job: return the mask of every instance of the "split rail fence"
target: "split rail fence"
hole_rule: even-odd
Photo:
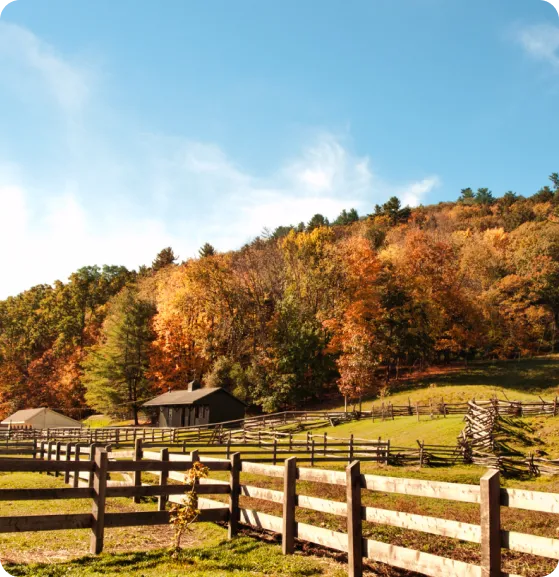
[[[292,553],[297,539],[347,553],[349,577],[361,577],[365,559],[434,577],[503,577],[501,549],[559,560],[559,540],[501,529],[501,507],[559,514],[559,494],[500,488],[499,471],[488,471],[481,480],[479,486],[413,479],[394,478],[361,474],[359,461],[353,461],[344,472],[300,467],[295,456],[287,459],[282,466],[242,461],[238,452],[227,460],[201,459],[211,471],[228,472],[228,480],[202,479],[196,489],[199,495],[226,495],[226,502],[200,497],[201,514],[197,521],[227,522],[230,539],[238,533],[240,523],[281,534],[284,555]],[[0,501],[88,499],[92,502],[91,514],[0,517],[0,533],[86,528],[91,531],[91,553],[102,552],[105,528],[168,524],[167,501],[179,501],[186,490],[186,473],[199,458],[197,451],[187,455],[171,453],[165,448],[158,452],[144,451],[138,441],[133,460],[110,460],[114,455],[99,447],[68,447],[63,460],[49,460],[46,454],[34,459],[22,458],[0,459],[0,472],[47,472],[64,473],[67,483],[71,474],[81,487],[47,489],[0,489]],[[481,545],[481,564],[477,565],[364,538],[363,521],[393,526],[475,543]],[[363,491],[401,494],[422,498],[439,499],[478,504],[480,508],[480,524],[476,525],[421,515],[362,506]],[[106,513],[107,498],[121,497],[140,498],[159,497],[157,511],[125,513]],[[295,521],[297,507],[344,517],[348,523],[346,533]],[[346,501],[341,502],[303,495],[298,490],[297,481],[338,485],[346,488]],[[282,504],[282,517],[241,506],[240,496]],[[241,474],[283,479],[283,491],[266,489],[241,482]],[[154,485],[142,484],[142,473],[156,473],[159,482]],[[132,474],[130,482],[110,481],[110,473]],[[170,479],[181,484],[169,484]]]
[[[362,419],[385,420],[408,416],[416,416],[419,420],[423,415],[431,418],[468,414],[470,403],[447,403],[443,397],[439,400],[431,399],[428,404],[412,403],[410,399],[407,405],[395,405],[384,402],[374,406],[369,411],[288,411],[225,422],[179,428],[139,427],[105,427],[93,429],[85,428],[53,428],[40,430],[11,427],[0,429],[0,440],[22,440],[29,439],[70,441],[84,443],[96,443],[133,444],[138,437],[145,441],[166,443],[191,442],[222,443],[224,438],[232,437],[245,440],[246,435],[261,430],[277,431],[283,427],[304,426],[308,428],[339,424],[343,422]],[[479,407],[492,407],[499,414],[519,417],[540,415],[559,416],[559,397],[551,401],[541,400],[540,402],[508,401],[494,399],[486,401],[472,401]]]
[[[559,474],[559,460],[544,459],[533,454],[525,455],[518,451],[511,450],[499,440],[498,435],[508,415],[517,416],[516,412],[509,407],[503,410],[498,401],[488,404],[480,405],[473,401],[468,403],[469,411],[465,417],[466,425],[458,438],[458,442],[462,449],[465,461],[487,467],[498,469],[507,474],[527,474],[534,476]],[[546,414],[557,416],[557,408],[554,404],[553,412],[547,410]]]

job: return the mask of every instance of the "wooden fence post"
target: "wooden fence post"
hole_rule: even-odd
[[[389,463],[390,455],[390,441],[388,438],[386,448],[386,465],[390,464]]]
[[[420,417],[419,402],[416,402],[416,409],[417,419],[418,423],[420,421]]]
[[[360,465],[359,461],[355,461],[346,468],[347,488],[347,519],[348,541],[348,577],[362,577],[363,571],[362,544],[363,535],[362,528],[361,489],[361,484]]]
[[[61,442],[57,442],[56,445],[55,459],[57,462],[61,460]],[[55,477],[57,477],[60,475],[59,471],[55,471]]]
[[[315,466],[314,465],[315,453],[315,440],[313,439],[311,439],[311,452],[310,459],[311,467]]]
[[[500,577],[501,573],[501,534],[500,511],[500,475],[498,470],[490,470],[480,479],[480,486],[481,540],[481,571],[482,577]]]
[[[95,456],[97,447],[98,446],[94,443],[90,445],[90,460],[91,462],[95,462]],[[88,484],[89,488],[93,488],[94,486],[94,473],[90,472],[89,476],[89,480]]]
[[[103,551],[105,509],[107,478],[108,454],[105,449],[98,448],[95,453],[94,460],[95,465],[93,490],[94,492],[92,512],[92,532],[90,544],[90,552],[93,554],[99,554]]]
[[[73,475],[73,487],[78,489],[79,485],[79,474],[80,472],[78,470],[74,470]],[[80,461],[81,450],[81,446],[79,443],[75,445],[75,450],[74,461],[76,462]]]
[[[33,440],[33,459],[37,459],[37,440],[35,437]]]
[[[135,442],[134,455],[133,460],[136,462],[141,461],[143,457],[143,451],[142,446],[143,442],[141,438],[137,438]],[[134,472],[134,486],[138,487],[142,487],[142,472],[138,470]],[[141,503],[141,497],[136,495],[133,499],[134,503]]]
[[[277,461],[277,438],[274,438],[273,445],[273,464],[276,465]]]
[[[230,474],[230,486],[229,509],[228,538],[231,539],[237,535],[240,515],[239,501],[240,489],[240,480],[241,464],[240,453],[234,453],[231,457],[230,461],[231,465]]]
[[[296,525],[295,517],[296,497],[297,457],[292,457],[285,460],[284,481],[283,519],[282,528],[282,551],[284,555],[291,554],[294,552]]]
[[[351,433],[350,438],[348,444],[348,462],[350,462],[353,460],[354,448],[354,437]]]
[[[165,495],[160,495],[158,499],[158,511],[166,511],[167,496]],[[169,452],[168,448],[163,448],[160,452],[160,458],[161,462],[169,462]],[[163,469],[160,473],[160,485],[163,486],[167,484],[169,473],[168,471],[163,471]]]
[[[327,432],[324,432],[324,442],[323,451],[323,455],[326,456],[327,452],[327,445],[328,441]]]
[[[71,460],[71,454],[72,446],[71,442],[66,444],[65,453],[65,461],[68,462]],[[65,471],[64,476],[64,480],[65,484],[69,484],[70,480],[70,470],[68,467]]]

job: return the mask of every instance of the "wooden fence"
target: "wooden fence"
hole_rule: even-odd
[[[270,463],[275,464],[287,456],[297,456],[300,462],[308,462],[312,466],[319,463],[349,462],[355,459],[398,466],[449,466],[465,462],[463,450],[459,447],[426,444],[419,440],[416,447],[393,447],[389,440],[369,440],[356,438],[352,435],[348,438],[339,438],[330,436],[326,433],[320,434],[307,433],[305,437],[295,437],[291,434],[283,436],[279,433],[267,434],[259,432],[248,435],[246,442],[236,442],[228,440],[221,445],[196,443],[191,444],[183,443],[175,444],[136,440],[136,444],[148,449],[167,448],[171,451],[186,453],[194,448],[207,457],[229,458],[234,452],[240,452],[244,458],[254,462]],[[24,455],[58,460],[62,459],[68,450],[72,450],[76,443],[63,443],[59,441],[34,441],[0,441],[0,456],[8,457]],[[117,450],[127,445],[108,444],[107,446]],[[131,456],[133,451],[119,453]],[[84,447],[88,444],[77,444]]]
[[[465,418],[466,424],[458,439],[459,445],[462,449],[465,461],[486,467],[498,469],[509,475],[528,474],[532,476],[547,475],[559,475],[559,460],[553,460],[537,457],[533,454],[525,455],[518,451],[514,451],[500,441],[498,434],[502,429],[508,416],[518,416],[518,412],[513,406],[502,407],[500,401],[495,400],[481,405],[473,401],[468,403],[469,411]],[[557,416],[557,407],[555,402],[551,411],[549,404],[542,406],[542,414]],[[532,403],[529,410],[534,410]]]
[[[0,441],[7,439],[29,439],[70,441],[84,443],[94,443],[133,444],[137,438],[147,441],[165,443],[191,442],[195,441],[208,443],[223,442],[223,438],[230,436],[239,439],[251,432],[264,431],[275,431],[290,427],[304,427],[305,429],[338,424],[344,422],[361,419],[384,420],[413,416],[434,418],[468,414],[471,403],[447,403],[443,398],[431,400],[427,403],[412,403],[411,398],[406,405],[394,405],[388,402],[375,403],[369,411],[287,411],[226,422],[179,428],[136,427],[70,428],[53,428],[40,430],[16,428],[0,429]],[[492,407],[498,415],[506,415],[518,417],[540,415],[559,416],[559,398],[549,401],[542,399],[538,402],[508,401],[494,399],[486,401],[472,401],[479,407]]]
[[[364,558],[434,577],[453,575],[457,577],[506,576],[502,571],[501,549],[559,560],[559,541],[551,538],[501,530],[501,507],[559,514],[559,494],[499,488],[499,471],[488,471],[482,478],[479,486],[412,479],[393,478],[361,474],[359,461],[353,461],[344,472],[298,467],[296,457],[288,458],[282,466],[241,461],[239,454],[232,454],[229,460],[201,460],[212,471],[229,471],[228,482],[204,478],[196,489],[200,495],[227,495],[227,502],[200,498],[201,514],[198,521],[223,521],[228,523],[230,538],[237,534],[240,523],[281,534],[284,554],[293,553],[296,538],[348,554],[348,576],[362,576]],[[35,459],[0,459],[0,471],[58,472],[88,475],[85,486],[55,489],[0,489],[0,501],[12,500],[91,499],[91,514],[47,515],[24,517],[0,517],[0,533],[86,528],[91,531],[91,553],[98,554],[103,550],[104,528],[165,524],[169,522],[168,501],[180,501],[180,495],[187,489],[185,473],[199,457],[197,452],[187,455],[171,453],[164,449],[160,452],[146,452],[133,460],[112,461],[105,448],[83,447],[87,460],[81,460],[82,448],[62,461]],[[481,548],[481,564],[476,565],[386,543],[364,538],[363,521],[403,528],[479,544]],[[480,508],[480,524],[476,525],[421,515],[362,506],[362,495],[365,490],[478,504]],[[158,496],[158,512],[105,513],[106,498],[119,497],[140,498]],[[346,533],[295,521],[295,512],[297,507],[343,517],[348,521]],[[338,485],[346,488],[346,501],[341,502],[303,495],[297,489],[297,481]],[[282,504],[282,517],[241,507],[240,496]],[[241,474],[283,479],[283,491],[266,489],[241,482]],[[129,484],[107,480],[111,472],[132,473],[134,477]],[[155,485],[144,485],[141,478],[142,472],[158,474],[159,482]],[[167,484],[169,479],[180,481],[178,485]]]
[[[294,438],[292,434],[282,440],[263,437],[253,442],[234,442],[230,440],[221,445],[195,443],[196,450],[208,457],[230,458],[233,453],[238,452],[251,461],[275,464],[287,456],[297,456],[302,462],[310,462],[311,466],[323,462],[349,462],[357,458],[361,460],[388,464],[390,457],[390,441],[373,441],[356,439],[352,436],[348,439],[331,438],[326,434],[320,436],[308,434],[305,438]],[[0,443],[0,457],[32,456],[51,460],[60,460],[76,450],[76,446],[84,448],[86,444],[56,441],[34,441],[11,441]],[[187,450],[187,443],[178,444],[142,442],[142,439],[137,439],[134,447],[153,448],[164,448],[185,454]],[[133,451],[120,451],[120,455],[133,456]],[[120,445],[110,444],[105,447],[118,449]],[[189,445],[188,450],[192,450],[195,446]]]

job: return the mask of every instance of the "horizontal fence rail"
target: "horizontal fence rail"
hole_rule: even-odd
[[[502,575],[501,548],[559,561],[559,540],[525,533],[501,530],[501,511],[503,507],[559,514],[559,494],[500,488],[499,471],[488,471],[476,485],[361,474],[359,461],[353,461],[344,472],[298,466],[298,457],[290,457],[280,465],[242,461],[238,452],[225,459],[200,457],[198,450],[187,454],[148,450],[138,439],[133,451],[126,452],[126,461],[120,451],[113,453],[101,447],[67,445],[58,447],[60,460],[49,460],[53,452],[40,445],[36,458],[0,459],[0,472],[17,471],[63,473],[66,481],[72,487],[51,489],[0,489],[0,501],[33,500],[90,499],[92,503],[91,514],[0,517],[0,533],[84,528],[91,531],[91,553],[102,552],[105,528],[168,524],[170,516],[166,503],[180,503],[188,488],[187,473],[199,459],[213,472],[228,472],[228,481],[209,478],[198,481],[200,515],[198,521],[226,522],[230,537],[235,537],[241,523],[281,534],[283,553],[293,553],[296,539],[348,553],[348,575],[355,577],[362,576],[364,558],[435,577],[450,575],[461,577],[485,575],[495,577]],[[481,547],[481,563],[477,565],[365,538],[362,523],[375,523],[473,543]],[[365,492],[375,492],[468,503],[480,507],[480,524],[473,524],[425,515],[362,505]],[[137,501],[143,497],[159,497],[158,511],[123,513],[106,513],[106,498],[130,497]],[[295,512],[297,507],[345,518],[347,530],[343,532],[296,521]],[[338,501],[304,494],[298,488],[297,481],[334,485],[345,488],[346,500]],[[258,487],[254,481],[242,482],[241,474],[282,480],[283,490]],[[280,504],[283,512],[281,516],[257,510],[259,505],[242,506],[240,498]],[[141,477],[145,474],[156,475],[157,484],[146,484]],[[127,481],[111,481],[111,472],[120,472]],[[207,495],[221,496],[222,500],[208,499]],[[168,484],[169,479],[180,484]]]
[[[470,407],[469,402],[449,403],[442,399],[432,399],[427,403],[413,403],[410,399],[407,405],[394,405],[388,402],[373,404],[370,410],[348,411],[289,411],[218,423],[177,428],[140,427],[64,428],[32,429],[14,425],[0,428],[0,441],[8,439],[24,439],[53,440],[95,443],[132,444],[139,438],[145,441],[174,443],[183,442],[204,441],[208,443],[222,442],[228,438],[236,438],[246,441],[249,434],[259,431],[275,431],[284,427],[300,425],[313,426],[336,425],[340,423],[361,419],[384,420],[407,416],[426,417],[434,418],[468,414]],[[519,417],[540,415],[559,416],[559,397],[552,400],[530,401],[508,401],[497,399],[482,401],[477,400],[473,401],[479,407],[491,407],[498,415]]]

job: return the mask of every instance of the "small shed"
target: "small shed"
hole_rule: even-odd
[[[188,389],[172,391],[161,395],[145,403],[143,408],[157,410],[158,423],[160,427],[182,427],[195,426],[243,419],[245,415],[245,403],[237,398],[225,389],[221,388],[200,388],[199,381],[194,381],[188,384]]]
[[[19,427],[24,427],[36,429],[57,428],[74,428],[83,427],[80,422],[47,408],[39,408],[35,409],[28,409],[20,410],[3,420],[1,424],[5,426]]]

